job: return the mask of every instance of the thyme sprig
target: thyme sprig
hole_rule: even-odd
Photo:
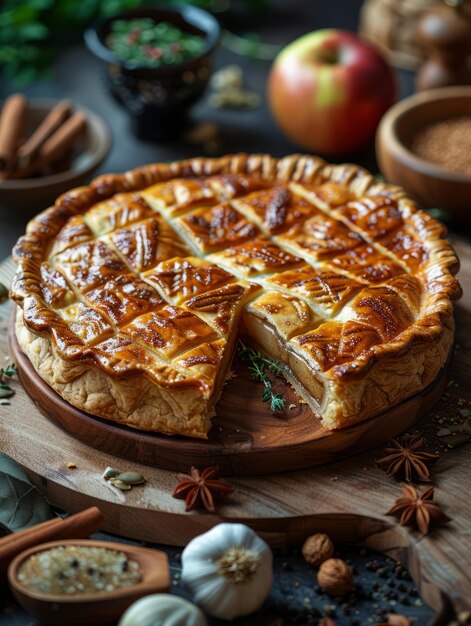
[[[1,403],[5,403],[8,401],[6,399],[14,395],[15,391],[11,388],[7,382],[8,379],[17,374],[17,366],[13,363],[4,368],[0,368],[0,398],[4,401]]]
[[[16,364],[12,363],[5,368],[0,368],[0,379],[3,383],[5,379],[5,377],[10,378],[13,376],[17,374],[17,368]]]
[[[266,356],[240,341],[239,354],[241,358],[250,362],[248,369],[251,373],[252,378],[256,381],[261,382],[264,386],[262,397],[262,401],[266,402],[270,402],[270,409],[273,413],[282,412],[285,408],[285,399],[282,393],[273,393],[273,384],[267,373],[267,371],[279,377],[285,368],[283,364],[276,360]]]

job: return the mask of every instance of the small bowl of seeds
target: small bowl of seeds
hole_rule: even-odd
[[[130,113],[132,129],[137,136],[146,140],[167,140],[177,138],[183,126],[189,109],[203,94],[209,81],[212,69],[213,53],[220,38],[220,28],[216,19],[207,11],[191,5],[166,7],[142,7],[120,13],[96,24],[85,32],[85,42],[92,53],[105,63],[106,81],[111,94]]]
[[[50,541],[24,551],[11,562],[8,572],[8,580],[15,599],[31,614],[48,624],[77,626],[85,624],[94,625],[114,623],[134,601],[148,594],[168,591],[170,585],[168,562],[165,553],[158,551],[126,544],[89,540]]]
[[[445,215],[456,221],[471,223],[470,201],[471,191],[471,86],[457,86],[422,92],[400,102],[391,108],[382,119],[377,135],[377,156],[381,171],[389,181],[401,186],[426,209],[440,209]]]

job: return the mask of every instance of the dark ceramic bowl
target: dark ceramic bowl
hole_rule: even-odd
[[[204,93],[210,77],[214,50],[219,40],[220,28],[216,19],[206,11],[190,5],[180,6],[144,7],[120,13],[97,24],[86,31],[85,42],[89,49],[106,64],[106,78],[110,91],[117,101],[127,110],[131,117],[133,130],[138,137],[149,140],[166,140],[174,138],[182,127],[189,109]],[[114,20],[149,17],[156,22],[167,21],[185,31],[202,36],[206,45],[201,55],[186,62],[154,68],[144,68],[123,60],[116,56],[105,42]]]

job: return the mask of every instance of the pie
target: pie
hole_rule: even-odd
[[[146,166],[122,175],[107,175],[61,196],[54,206],[32,220],[13,251],[18,267],[11,294],[19,306],[16,327],[18,342],[40,376],[69,403],[91,414],[139,429],[206,439],[239,337],[284,364],[287,378],[327,429],[338,429],[380,413],[431,384],[449,357],[453,339],[453,303],[461,294],[455,275],[459,260],[445,238],[445,228],[431,216],[418,210],[400,188],[378,182],[372,175],[355,165],[329,165],[317,157],[293,155],[278,160],[267,155],[241,155],[212,159],[203,158]]]

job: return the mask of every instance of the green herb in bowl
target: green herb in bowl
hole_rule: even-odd
[[[106,39],[106,44],[121,60],[140,67],[156,68],[185,62],[201,55],[205,47],[205,41],[203,37],[183,30],[171,23],[166,21],[156,22],[150,18],[125,19],[112,21],[110,32]]]

